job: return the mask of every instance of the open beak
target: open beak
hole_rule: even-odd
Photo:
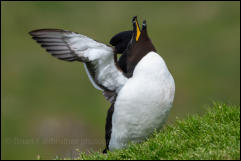
[[[139,25],[137,20],[137,16],[135,16],[136,17],[133,17],[132,21],[133,25],[133,29],[135,30],[133,30],[135,34],[136,43],[138,41],[141,33]]]

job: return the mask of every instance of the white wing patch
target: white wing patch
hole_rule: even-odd
[[[123,74],[116,66],[114,60],[114,56],[113,49],[102,43],[96,41],[84,35],[72,32],[59,29],[41,29],[30,32],[30,34],[33,38],[35,40],[44,48],[55,57],[62,60],[69,61],[80,61],[84,63],[84,66],[88,76],[93,86],[97,89],[103,91],[113,91],[118,92],[122,87],[126,83],[127,79]]]

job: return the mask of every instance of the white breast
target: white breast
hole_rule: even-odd
[[[170,110],[172,106],[173,101],[175,92],[175,86],[173,78],[168,69],[164,61],[157,53],[153,52],[149,52],[146,56],[142,58],[135,68],[133,75],[133,77],[129,79],[120,91],[116,100],[115,105],[114,112],[112,118],[112,132],[109,147],[110,150],[123,148],[129,141],[137,142],[142,140],[152,133],[154,129],[158,129],[161,128],[167,117]]]

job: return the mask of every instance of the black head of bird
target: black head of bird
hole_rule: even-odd
[[[128,71],[128,75],[127,72],[127,66],[128,66],[127,62],[127,58],[131,56],[132,55],[131,52],[133,53],[132,49],[134,45],[135,44],[139,41],[141,41],[140,38],[142,39],[146,39],[147,35],[146,30],[146,21],[144,20],[142,25],[142,29],[141,31],[138,23],[137,16],[134,16],[131,21],[133,26],[133,29],[128,31],[124,31],[119,33],[115,35],[111,38],[110,43],[115,48],[115,52],[119,54],[122,54],[117,63],[118,65],[122,70],[128,77],[131,76],[133,71],[131,70]],[[134,52],[134,54],[137,54],[137,53],[138,52]],[[143,54],[138,54],[139,55],[141,56]],[[134,66],[131,67],[134,68]],[[129,62],[131,62],[130,60]]]
[[[140,60],[147,54],[151,51],[156,51],[154,46],[151,41],[147,33],[147,24],[145,19],[142,24],[142,28],[140,31],[139,25],[137,19],[137,17],[134,17],[132,21],[133,26],[133,30],[132,37],[127,47],[126,66],[126,73],[127,77],[131,77],[135,68],[135,67]]]

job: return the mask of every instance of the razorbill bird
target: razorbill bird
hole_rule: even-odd
[[[158,129],[162,127],[172,106],[175,92],[175,86],[173,78],[161,56],[157,53],[147,34],[146,22],[144,20],[141,32],[136,18],[132,20],[133,28],[131,39],[125,49],[125,44],[122,49],[126,50],[126,54],[124,60],[126,71],[122,71],[116,60],[116,48],[111,47],[102,43],[96,41],[88,37],[74,32],[57,29],[43,29],[31,31],[30,34],[38,43],[56,58],[67,61],[78,61],[83,62],[88,76],[91,82],[95,88],[109,94],[107,98],[112,104],[110,109],[108,110],[106,127],[106,150],[112,150],[124,148],[130,142],[138,142],[143,140],[152,133],[154,129]]]
[[[127,82],[118,94],[115,102],[113,103],[108,112],[106,126],[107,148],[104,152],[108,149],[119,149],[126,146],[127,143],[131,141],[138,142],[146,138],[155,129],[161,128],[165,121],[172,106],[175,92],[175,83],[164,61],[157,53],[147,33],[147,28],[146,21],[143,22],[141,32],[136,17],[134,17],[132,21],[133,25],[133,32],[128,31],[122,32],[116,35],[111,39],[110,44],[115,45],[117,51],[123,52],[118,62],[118,64],[121,68],[125,76],[129,78]],[[126,48],[126,50],[123,44],[127,42],[122,40],[122,36],[128,39],[132,33],[132,36]]]

